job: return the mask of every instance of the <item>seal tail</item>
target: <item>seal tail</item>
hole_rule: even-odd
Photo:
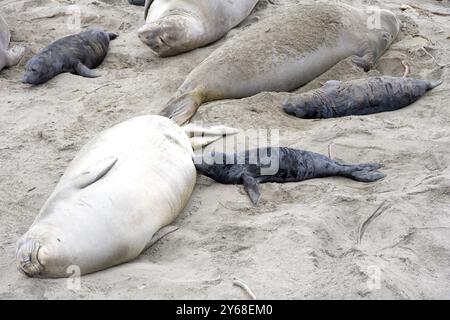
[[[17,266],[20,272],[21,272],[29,277],[34,277],[40,275],[43,270],[44,270],[44,266],[40,262],[38,258],[39,251],[41,247],[39,241],[32,239],[26,239],[23,241],[19,241],[16,254]]]
[[[189,121],[194,115],[202,102],[201,98],[197,94],[190,92],[191,93],[184,94],[176,98],[171,99],[167,104],[165,108],[161,111],[160,115],[167,117],[173,120],[178,124],[181,125]]]
[[[443,84],[443,81],[442,80],[439,80],[435,81],[430,81],[429,84],[429,90],[431,90]]]
[[[120,35],[117,33],[109,32],[108,35],[110,40],[114,40]]]
[[[365,164],[353,166],[350,166],[350,170],[346,176],[354,180],[361,182],[372,182],[380,180],[386,177],[386,175],[376,170],[381,169],[383,165],[374,163],[375,164]]]

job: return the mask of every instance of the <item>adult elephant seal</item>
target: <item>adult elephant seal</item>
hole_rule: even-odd
[[[26,65],[26,72],[22,81],[29,84],[36,85],[44,83],[61,73],[68,72],[90,78],[95,78],[101,75],[92,69],[97,67],[102,63],[108,52],[110,41],[117,38],[118,34],[105,32],[103,29],[95,28],[90,30],[62,38],[54,42],[34,56]]]
[[[213,100],[248,97],[264,91],[291,91],[307,83],[326,71],[342,60],[352,56],[355,63],[367,70],[373,66],[377,60],[388,48],[399,33],[400,25],[399,20],[392,12],[385,10],[374,10],[370,15],[364,10],[341,4],[321,3],[311,5],[299,5],[282,7],[272,16],[250,27],[224,44],[192,71],[172,99],[168,103],[161,114],[171,118],[180,124],[189,120],[201,104]],[[372,15],[380,19],[377,28],[369,28],[368,23]]]
[[[224,127],[214,127],[201,130],[208,136],[190,138],[188,134],[199,132],[198,127],[189,127],[184,130],[169,119],[158,116],[141,116],[121,123],[101,133],[85,145],[69,166],[54,191],[45,204],[28,232],[18,241],[17,260],[19,270],[31,277],[54,278],[71,276],[69,271],[78,269],[82,275],[94,272],[132,260],[157,240],[164,232],[164,227],[172,223],[188,202],[196,182],[196,170],[192,159],[193,153],[192,145],[205,145],[212,141],[219,139],[224,134],[236,133],[235,130]]]
[[[11,48],[13,49],[9,49],[10,38],[11,36],[9,28],[4,18],[0,14],[0,71],[6,67],[11,67],[17,65],[24,55],[25,53],[25,48],[18,46]]]
[[[250,13],[255,6],[258,0],[153,0],[147,0],[145,6],[145,15],[146,23],[138,32],[139,38],[154,51],[162,57],[173,56],[206,45],[219,39],[223,36],[231,29],[244,20]]]
[[[418,100],[429,91],[437,87],[443,83],[442,81],[431,81],[409,78],[403,78],[385,76],[365,79],[352,80],[348,82],[344,82],[333,80],[326,82],[321,88],[297,95],[293,95],[286,100],[283,104],[283,108],[285,112],[300,118],[313,119],[342,117],[356,115],[366,115],[397,110],[408,106]]]
[[[233,154],[214,153],[195,160],[197,170],[202,174],[224,184],[243,184],[252,202],[256,205],[260,198],[259,183],[267,183],[271,182],[278,183],[298,182],[311,179],[335,176],[341,176],[363,182],[373,182],[381,179],[386,176],[378,171],[383,166],[379,164],[370,164],[348,165],[337,162],[319,154],[307,151],[288,148],[265,148],[249,150]]]

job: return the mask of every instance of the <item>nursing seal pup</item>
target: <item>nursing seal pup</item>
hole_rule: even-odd
[[[364,115],[397,110],[408,106],[418,100],[429,91],[442,84],[442,81],[428,81],[409,78],[401,78],[386,76],[344,82],[332,80],[325,83],[321,88],[307,92],[302,94],[294,95],[284,101],[283,108],[285,112],[300,118],[310,119],[329,118],[357,115]]]
[[[259,0],[151,0],[147,0],[145,6],[145,14],[146,24],[139,29],[138,33],[140,40],[162,57],[172,56],[204,46],[217,40],[223,36],[231,29],[243,21],[251,12]]]
[[[29,84],[36,85],[44,83],[61,73],[68,72],[90,78],[95,78],[101,75],[92,69],[97,67],[102,63],[108,52],[110,41],[118,37],[117,33],[109,33],[99,28],[95,28],[90,30],[62,38],[54,42],[30,59],[26,66],[26,71],[23,77],[23,82]]]
[[[192,159],[194,146],[202,146],[219,139],[224,135],[238,133],[233,129],[220,126],[201,129],[197,126],[182,128],[169,119],[158,116],[141,116],[124,122],[102,132],[84,146],[69,166],[27,233],[18,241],[16,257],[19,270],[31,277],[53,278],[70,277],[72,268],[78,268],[82,275],[105,269],[134,259],[165,233],[163,228],[171,224],[187,204],[193,191],[196,181],[196,170]]]
[[[232,154],[212,153],[206,156],[196,157],[195,161],[198,172],[220,183],[227,184],[243,184],[245,189],[255,206],[261,197],[259,183],[283,183],[304,181],[310,179],[334,176],[341,176],[363,182],[373,182],[381,179],[386,176],[378,171],[383,166],[379,164],[368,164],[350,165],[342,164],[327,157],[316,153],[288,148],[266,148],[249,150]]]
[[[216,100],[248,97],[264,91],[286,92],[296,89],[312,80],[346,58],[353,57],[354,62],[365,69],[370,69],[389,47],[399,33],[400,27],[399,19],[391,12],[386,10],[374,10],[371,14],[379,17],[379,26],[374,27],[369,25],[370,15],[367,11],[342,4],[332,4],[320,2],[312,5],[303,5],[283,6],[273,15],[251,26],[228,41],[214,52],[189,74],[187,78],[161,113],[181,124],[189,120],[202,103]]]
[[[11,49],[9,49],[10,40],[11,36],[9,28],[4,18],[0,14],[0,71],[6,67],[12,67],[18,64],[24,55],[25,53],[25,48],[18,46],[16,46]]]

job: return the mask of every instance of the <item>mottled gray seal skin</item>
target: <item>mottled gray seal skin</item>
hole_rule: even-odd
[[[373,182],[381,179],[386,176],[377,170],[381,168],[382,164],[370,164],[350,165],[342,164],[327,157],[316,153],[288,148],[265,148],[249,150],[233,154],[213,153],[208,156],[207,160],[194,158],[198,172],[220,183],[227,184],[243,184],[253,203],[256,205],[260,198],[259,183],[279,183],[298,182],[310,179],[334,176],[343,176],[357,181],[366,182]],[[277,167],[279,169],[271,174],[263,173],[264,168],[269,173],[271,167]],[[277,165],[274,166],[273,161],[277,161]]]
[[[133,5],[140,6],[144,6],[145,4],[145,0],[128,0],[129,3]]]
[[[403,78],[385,76],[342,82],[333,80],[325,83],[321,88],[290,97],[283,104],[283,108],[286,113],[300,118],[309,119],[319,119],[340,117],[356,115],[366,115],[397,110],[408,106],[418,100],[429,91],[442,84],[442,81],[428,81],[409,78]]]
[[[103,61],[107,54],[109,46],[110,40],[115,39],[118,35],[114,33],[109,33],[99,28],[95,28],[90,30],[62,38],[54,42],[34,56],[27,64],[26,71],[22,81],[29,84],[36,85],[44,83],[61,73],[68,72],[90,78],[100,77],[100,75],[92,69],[98,67]]]

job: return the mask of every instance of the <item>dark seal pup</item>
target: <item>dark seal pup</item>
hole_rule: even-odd
[[[294,95],[286,100],[283,104],[283,108],[285,112],[300,118],[311,119],[341,117],[355,115],[364,115],[397,110],[406,107],[420,99],[426,92],[433,89],[442,84],[442,81],[428,81],[409,78],[400,78],[384,76],[346,82],[334,81],[334,80],[326,82],[321,88],[302,94]]]
[[[306,151],[287,148],[265,148],[261,149],[254,149],[233,154],[211,153],[208,157],[194,158],[198,172],[220,183],[227,184],[243,184],[252,201],[256,206],[260,197],[259,183],[267,183],[271,182],[278,183],[297,182],[315,178],[334,176],[343,176],[357,181],[366,182],[373,182],[381,179],[386,176],[378,171],[383,166],[380,164],[370,164],[350,165],[342,164],[327,157],[316,153]]]
[[[107,54],[109,46],[110,40],[116,39],[118,35],[114,33],[108,33],[101,29],[95,28],[88,31],[65,37],[54,42],[34,56],[27,64],[26,68],[26,72],[23,78],[23,82],[35,85],[44,83],[61,73],[68,72],[82,76],[92,78],[101,76],[92,69],[98,67],[103,61]]]

